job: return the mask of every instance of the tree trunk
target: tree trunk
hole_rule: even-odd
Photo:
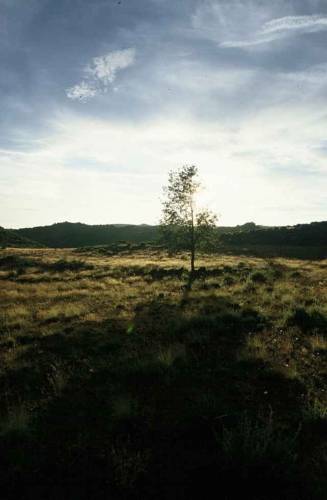
[[[191,251],[191,273],[193,276],[195,269],[195,251],[194,246],[192,246]]]
[[[191,209],[191,273],[192,277],[194,275],[195,267],[195,236],[194,231],[195,233],[194,223],[194,219],[193,206]]]

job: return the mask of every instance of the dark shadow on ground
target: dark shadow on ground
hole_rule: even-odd
[[[267,319],[254,310],[243,308],[226,297],[209,296],[200,299],[189,296],[187,287],[180,303],[172,303],[161,298],[138,305],[132,322],[112,317],[102,323],[91,322],[77,323],[46,337],[27,337],[21,340],[27,348],[21,358],[27,365],[0,377],[1,393],[13,394],[17,398],[24,396],[32,405],[39,397],[39,405],[28,431],[22,434],[13,432],[3,438],[0,445],[2,498],[47,499],[172,499],[207,498],[238,499],[240,486],[244,497],[255,500],[323,498],[312,487],[310,478],[302,474],[299,421],[304,388],[299,381],[286,378],[258,359],[244,359],[239,355],[250,334],[267,326]]]

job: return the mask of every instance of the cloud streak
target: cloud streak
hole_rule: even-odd
[[[263,34],[281,32],[292,30],[311,32],[322,30],[327,28],[327,17],[323,17],[318,15],[312,15],[310,16],[288,16],[281,18],[275,19],[264,24],[262,31]]]
[[[81,81],[81,82],[66,90],[66,94],[69,99],[78,100],[84,102],[96,96],[96,95],[105,93],[116,78],[118,71],[126,68],[134,64],[135,58],[135,49],[133,48],[122,50],[110,52],[106,55],[93,58],[91,64],[90,64],[84,68],[85,79]]]
[[[312,33],[322,31],[327,29],[327,17],[316,15],[308,15],[304,16],[287,16],[271,20],[263,24],[262,28],[256,32],[253,38],[242,40],[221,42],[220,46],[227,48],[243,48],[268,43],[283,38],[298,34]]]

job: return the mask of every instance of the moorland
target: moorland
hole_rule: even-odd
[[[0,250],[0,472],[1,498],[101,499],[118,498],[167,499],[206,498],[237,499],[241,488],[243,497],[254,499],[326,499],[327,435],[327,260],[307,260],[216,254],[199,254],[196,274],[190,279],[187,254],[181,252],[171,257],[161,248],[132,249],[122,246],[113,251],[105,248],[63,249],[37,248],[9,248]]]

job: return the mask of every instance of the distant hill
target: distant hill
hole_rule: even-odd
[[[24,237],[13,230],[5,229],[2,227],[0,227],[0,247],[39,247],[44,246],[39,243]]]
[[[89,225],[81,223],[62,222],[47,226],[43,226],[31,228],[25,228],[14,231],[21,236],[38,242],[46,246],[54,248],[68,248],[72,247],[77,248],[88,246],[108,245],[122,241],[133,243],[150,242],[157,242],[160,236],[158,226],[146,225],[147,224],[135,225],[120,224],[104,225]],[[252,222],[240,226],[230,227],[217,227],[217,234],[231,233],[243,231],[249,231],[263,226],[257,226]]]
[[[321,222],[314,222],[310,224],[301,224],[293,226],[277,227],[255,229],[248,231],[238,231],[231,233],[226,233],[221,235],[220,240],[222,243],[232,245],[255,245],[294,246],[305,246],[303,247],[313,246],[326,247],[327,251],[327,221]]]
[[[139,225],[116,224],[108,225],[90,225],[79,223],[62,222],[47,226],[19,229],[14,231],[5,229],[7,241],[10,236],[13,245],[16,237],[17,246],[35,246],[36,242],[41,245],[56,248],[78,248],[90,246],[108,245],[123,241],[131,243],[152,242],[157,243],[160,237],[159,227],[145,224]],[[307,247],[321,247],[323,252],[327,249],[327,221],[323,222],[314,222],[310,224],[301,224],[294,226],[275,227],[259,226],[252,222],[233,227],[223,226],[217,226],[217,234],[220,245],[224,245],[236,247],[245,246],[267,246],[284,247],[288,246]]]
[[[136,243],[154,241],[158,239],[159,235],[158,226],[143,225],[126,225],[122,224],[112,225],[90,225],[79,223],[62,222],[47,226],[19,229],[16,231],[20,236],[34,240],[46,246],[54,248],[64,248],[103,245],[107,245],[121,241],[126,241]]]

